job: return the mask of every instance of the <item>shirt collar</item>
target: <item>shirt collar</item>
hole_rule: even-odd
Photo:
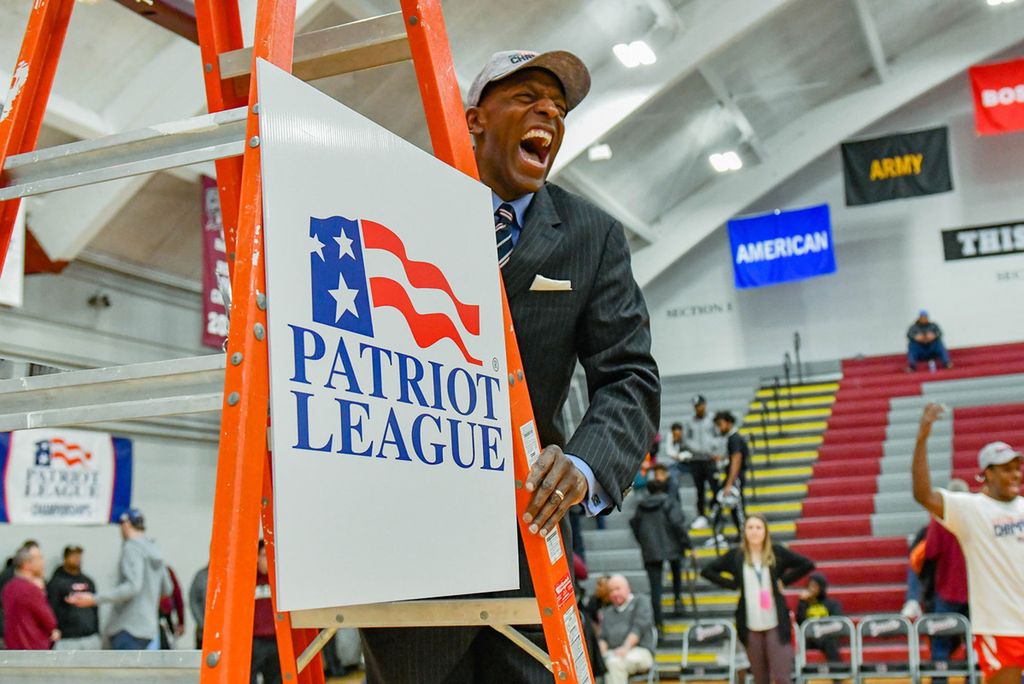
[[[631,593],[625,602],[620,606],[615,606],[616,611],[621,613],[627,610],[630,606],[634,599],[634,595]]]
[[[517,225],[521,227],[524,226],[524,216],[536,193],[529,193],[515,200],[508,202],[513,208],[515,215]],[[492,208],[494,212],[506,201],[500,198],[497,194],[492,191]]]

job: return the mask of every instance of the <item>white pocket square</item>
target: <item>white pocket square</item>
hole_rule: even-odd
[[[531,291],[572,291],[572,285],[570,280],[561,280],[551,279],[541,275],[537,274],[530,288]]]

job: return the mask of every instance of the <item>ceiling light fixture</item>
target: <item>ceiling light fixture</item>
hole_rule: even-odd
[[[721,153],[714,153],[709,156],[709,160],[712,166],[717,172],[722,173],[740,170],[743,165],[742,161],[737,152],[731,150]]]
[[[613,52],[623,65],[629,68],[634,68],[641,65],[652,65],[657,61],[657,57],[649,45],[644,40],[637,40],[628,44],[624,43],[616,44],[613,48]]]
[[[608,144],[602,144],[595,144],[588,149],[588,160],[592,162],[610,160],[613,155],[612,150]]]

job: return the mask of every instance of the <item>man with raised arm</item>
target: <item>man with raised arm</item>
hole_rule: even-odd
[[[923,412],[913,457],[912,470],[914,498],[958,538],[966,559],[968,568],[969,602],[975,650],[987,684],[1020,684],[1024,660],[1024,498],[1020,497],[1022,454],[1003,442],[993,442],[983,447],[978,455],[979,481],[983,483],[981,493],[960,493],[932,488],[928,465],[927,442],[932,426],[944,410],[940,404],[928,403]]]

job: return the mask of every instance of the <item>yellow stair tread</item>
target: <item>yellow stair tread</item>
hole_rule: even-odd
[[[780,431],[778,424],[773,423],[769,423],[765,426],[760,425],[760,423],[752,423],[748,422],[738,431],[745,436],[753,433],[756,437],[763,435],[766,430],[769,435],[781,432],[794,431],[810,431],[812,430],[823,431],[827,429],[827,422],[823,421],[815,421],[813,422],[783,424]]]

